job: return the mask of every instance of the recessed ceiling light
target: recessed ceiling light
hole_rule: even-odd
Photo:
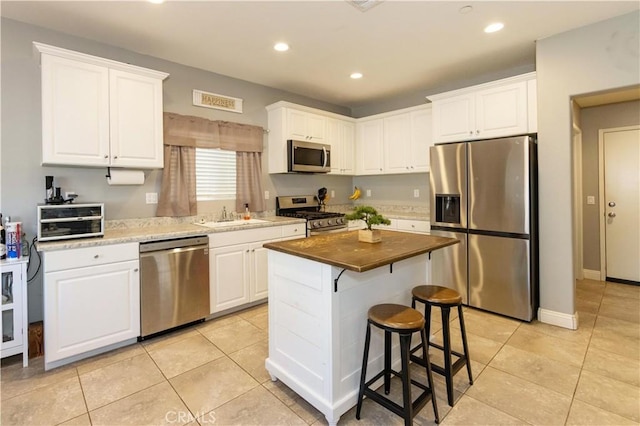
[[[359,79],[363,77],[363,74],[358,72],[355,72],[350,75],[350,78],[355,79]]]
[[[279,42],[274,45],[274,49],[277,51],[279,51],[283,52],[289,50],[289,46],[288,44],[283,42]]]
[[[459,9],[459,13],[463,14],[467,14],[471,12],[472,12],[473,8],[471,5],[468,5],[464,6]]]
[[[487,26],[484,30],[485,33],[491,33],[499,31],[504,28],[504,24],[502,23],[496,22],[498,23],[493,23]]]

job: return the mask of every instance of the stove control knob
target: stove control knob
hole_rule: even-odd
[[[344,218],[341,217],[336,220],[337,224],[341,225],[344,224]]]
[[[314,228],[318,228],[320,225],[319,221],[316,221],[312,223],[312,224]]]
[[[334,221],[331,219],[330,218],[327,222],[329,226],[333,226],[334,225]]]

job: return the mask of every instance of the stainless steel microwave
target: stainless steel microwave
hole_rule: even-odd
[[[37,216],[38,224],[37,235],[38,241],[49,241],[91,237],[102,237],[104,234],[104,203],[82,203],[84,204],[37,205]]]
[[[287,140],[288,172],[327,173],[331,171],[331,156],[330,154],[331,146],[326,144],[293,140]]]

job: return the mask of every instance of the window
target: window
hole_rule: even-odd
[[[196,193],[198,201],[225,200],[234,200],[236,197],[236,152],[217,149],[196,148]]]

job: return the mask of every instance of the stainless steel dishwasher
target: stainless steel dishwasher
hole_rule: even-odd
[[[153,334],[203,319],[210,314],[209,301],[209,270],[208,237],[193,237],[145,243],[140,243],[141,295],[141,339]]]

